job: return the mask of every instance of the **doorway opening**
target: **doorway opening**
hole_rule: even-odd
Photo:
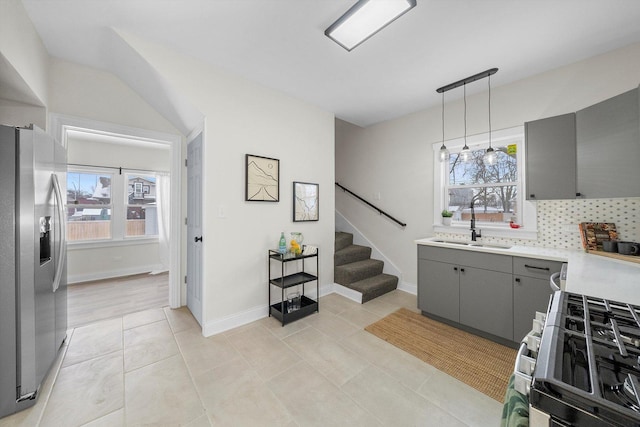
[[[52,132],[68,150],[67,194],[68,252],[68,283],[78,288],[70,289],[69,302],[70,327],[75,322],[86,323],[92,316],[106,318],[146,309],[154,305],[176,308],[183,305],[180,268],[181,195],[180,188],[182,138],[179,136],[52,114],[51,121]],[[77,319],[72,319],[74,296],[76,301],[86,306],[76,311]],[[127,286],[136,288],[136,292],[125,298]],[[104,295],[105,301],[99,302],[98,295]]]

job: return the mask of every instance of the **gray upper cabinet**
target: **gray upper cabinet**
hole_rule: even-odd
[[[588,198],[631,197],[640,197],[640,110],[638,92],[637,88],[576,112],[577,142],[577,171],[578,191]]]
[[[578,196],[588,198],[640,197],[640,112],[640,100],[637,88],[576,112],[525,123],[526,153],[526,199],[531,200],[571,199]]]
[[[571,199],[576,197],[576,117],[575,112],[525,123],[526,153],[526,184],[527,188],[526,199],[531,200]]]

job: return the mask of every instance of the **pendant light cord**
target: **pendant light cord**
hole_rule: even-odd
[[[464,140],[465,144],[464,147],[467,148],[467,125],[467,112],[466,91],[466,82],[463,86],[464,109]]]
[[[444,103],[444,92],[442,92],[442,145],[444,148],[445,134],[445,122]]]
[[[488,103],[489,123],[489,148],[492,148],[492,139],[491,128],[492,130],[491,121],[491,75],[489,75],[488,78]]]

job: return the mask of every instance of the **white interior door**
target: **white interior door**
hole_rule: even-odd
[[[188,144],[187,155],[187,176],[188,180],[187,197],[187,306],[202,327],[202,247],[203,243],[202,228],[202,135],[201,133]]]

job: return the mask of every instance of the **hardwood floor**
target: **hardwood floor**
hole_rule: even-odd
[[[102,320],[149,309],[163,307],[168,305],[169,288],[168,283],[168,273],[156,274],[158,275],[144,274],[136,275],[98,281],[79,283],[68,286],[68,327],[73,328]]]

